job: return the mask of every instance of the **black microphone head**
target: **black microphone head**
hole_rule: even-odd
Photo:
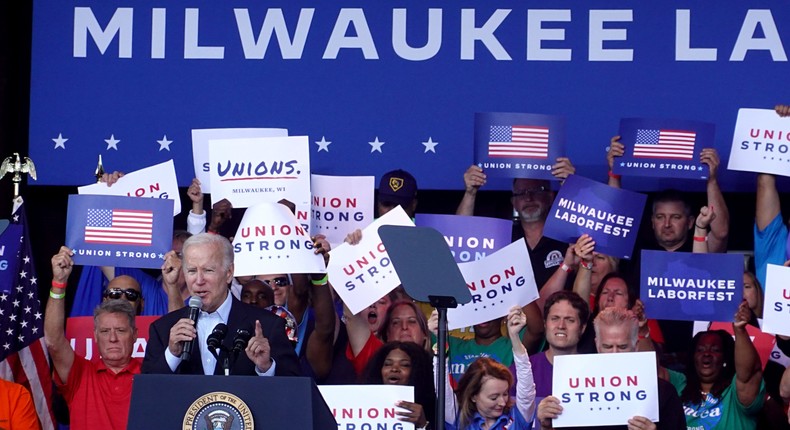
[[[235,337],[233,343],[233,352],[241,352],[246,348],[248,343],[252,336],[251,332],[246,329],[237,329]]]
[[[218,323],[214,328],[212,332],[207,339],[207,344],[209,348],[215,349],[219,348],[221,344],[227,333],[227,325],[223,323]]]

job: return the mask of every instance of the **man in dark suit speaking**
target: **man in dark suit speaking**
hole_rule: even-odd
[[[183,267],[186,283],[191,295],[200,299],[202,306],[196,325],[189,317],[190,307],[185,307],[163,316],[150,326],[149,337],[141,373],[220,374],[224,374],[224,365],[234,359],[227,360],[228,351],[232,351],[239,330],[245,330],[252,336],[243,351],[237,348],[236,361],[229,366],[230,375],[295,376],[300,375],[298,362],[293,348],[286,337],[284,320],[268,311],[242,303],[230,294],[229,286],[234,272],[234,256],[232,245],[225,237],[214,234],[203,233],[191,237],[183,245]],[[207,338],[219,323],[227,324],[227,334],[222,342],[225,351],[221,352],[218,360],[211,354],[207,345]],[[184,343],[191,341],[190,360],[183,360]]]

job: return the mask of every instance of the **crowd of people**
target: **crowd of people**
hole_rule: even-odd
[[[556,356],[655,351],[658,395],[658,421],[635,415],[624,424],[598,428],[657,429],[724,429],[789,428],[790,374],[775,360],[762,363],[746,327],[760,328],[766,264],[785,264],[788,229],[782,218],[775,178],[768,174],[757,174],[753,269],[744,268],[743,300],[732,318],[732,334],[721,330],[693,332],[692,322],[650,319],[650,308],[639,300],[640,249],[702,253],[727,253],[730,214],[718,183],[720,169],[717,151],[703,148],[699,161],[709,167],[706,204],[695,212],[682,192],[668,190],[657,194],[646,212],[654,234],[649,242],[639,241],[630,262],[595,251],[595,241],[585,233],[574,243],[564,243],[542,235],[557,187],[548,181],[523,178],[513,179],[511,202],[519,221],[514,224],[513,240],[526,244],[540,298],[496,319],[473,326],[473,338],[449,338],[447,344],[447,372],[440,376],[436,350],[439,318],[422,304],[415,302],[401,286],[355,315],[344,305],[325,274],[263,273],[252,276],[234,276],[234,250],[222,231],[233,212],[228,200],[217,201],[208,215],[198,179],[186,190],[192,205],[185,230],[177,230],[158,277],[137,269],[82,267],[79,279],[72,279],[72,251],[64,245],[52,258],[52,285],[46,304],[44,331],[58,393],[69,407],[65,423],[75,429],[126,428],[134,375],[138,373],[273,376],[310,376],[319,384],[386,384],[414,386],[414,400],[398,402],[398,418],[420,429],[550,429],[563,412],[563,403],[551,389]],[[65,335],[66,288],[76,288],[90,308],[73,308],[70,316],[93,315],[95,339],[101,359],[92,361],[77,355]],[[398,170],[384,174],[377,190],[377,212],[380,216],[400,205],[412,219],[417,209],[417,180],[407,172]],[[36,428],[35,412],[27,391],[0,381],[0,428]],[[486,183],[486,173],[476,165],[464,172],[465,192],[455,214],[474,216],[477,195]],[[138,336],[135,320],[137,315],[160,315],[150,328],[143,361],[132,358],[132,348]],[[212,351],[205,341],[220,323],[231,333],[246,332],[248,338],[242,350],[227,336],[224,347]],[[558,158],[552,172],[559,184],[576,171],[570,159]],[[617,136],[611,140],[607,158],[610,168],[626,149]],[[315,253],[331,259],[331,245],[322,235],[312,237]],[[777,353],[790,356],[790,338],[776,336]],[[359,230],[349,233],[346,242],[353,246],[362,238]],[[621,188],[621,178],[609,170],[608,184]],[[103,176],[109,187],[123,175],[117,172]],[[194,300],[200,309],[196,324],[190,315]],[[444,411],[445,423],[435,424],[437,407]],[[437,404],[439,386],[445,386],[444,404]],[[776,106],[779,116],[789,116],[790,107]],[[392,177],[401,185],[393,189]]]

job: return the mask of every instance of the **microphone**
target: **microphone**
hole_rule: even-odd
[[[199,297],[192,296],[188,302],[189,306],[189,318],[192,322],[195,327],[197,323],[200,311],[202,307],[202,302]],[[193,339],[188,341],[184,341],[182,345],[182,350],[181,359],[185,361],[189,361],[191,357],[191,352],[193,344]]]
[[[214,351],[221,348],[221,344],[227,333],[227,325],[223,323],[218,323],[215,327],[212,332],[207,339],[207,345],[210,351]]]
[[[249,330],[245,329],[238,329],[234,338],[233,343],[232,351],[234,356],[245,350],[250,339],[251,339],[252,335]]]

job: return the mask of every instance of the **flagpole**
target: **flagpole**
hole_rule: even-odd
[[[19,185],[21,182],[23,173],[28,174],[34,180],[36,180],[36,171],[32,160],[27,157],[20,157],[19,153],[14,153],[13,156],[6,157],[0,165],[0,179],[4,178],[6,174],[11,173],[12,175],[12,181],[14,184],[14,195],[13,200],[16,201],[19,196]]]
[[[98,159],[98,163],[96,169],[94,173],[97,183],[100,183],[103,176],[105,172],[103,168],[102,158],[101,154],[99,154]]]

